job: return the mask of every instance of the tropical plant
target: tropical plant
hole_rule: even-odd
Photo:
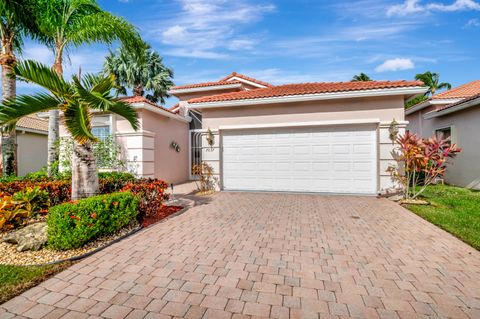
[[[199,177],[200,186],[197,185],[197,187],[201,192],[206,194],[215,191],[216,180],[213,175],[214,172],[212,166],[205,162],[200,163],[202,164],[197,164],[192,166],[192,174]]]
[[[15,201],[32,216],[39,213],[45,213],[50,205],[50,200],[49,195],[46,191],[41,189],[38,185],[34,187],[28,187],[16,193],[12,197],[14,201]]]
[[[415,105],[425,101],[429,99],[428,98],[426,95],[420,95],[410,100],[405,103],[405,109],[407,109]]]
[[[368,75],[364,73],[361,73],[357,75],[354,75],[351,81],[353,82],[362,81],[372,81],[372,80]]]
[[[424,94],[427,96],[433,96],[436,92],[438,90],[447,89],[451,89],[451,84],[447,82],[440,82],[440,74],[428,71],[423,73],[415,75],[415,79],[423,82],[430,89]]]
[[[126,184],[122,191],[126,191],[130,192],[139,199],[138,209],[139,213],[139,218],[143,219],[144,217],[155,216],[162,206],[164,201],[168,200],[169,196],[170,195],[165,192],[168,187],[167,183],[161,180],[155,179],[140,179],[134,182]]]
[[[92,145],[98,139],[91,133],[91,124],[92,110],[115,113],[125,118],[136,131],[138,127],[138,115],[132,106],[113,97],[111,92],[115,84],[113,76],[104,77],[99,75],[86,74],[81,79],[74,75],[72,82],[67,82],[49,67],[31,60],[27,60],[17,64],[14,69],[16,75],[19,79],[36,84],[49,91],[51,94],[41,92],[31,95],[22,95],[13,100],[4,101],[0,106],[0,125],[9,125],[26,115],[55,109],[63,111],[65,125],[75,143],[74,144],[72,167],[72,199],[77,199],[94,195],[99,192],[98,173]]]
[[[23,43],[22,38],[25,34],[33,35],[36,31],[31,19],[32,13],[32,5],[31,1],[25,0],[2,0],[0,3],[0,29],[1,45],[0,62],[2,70],[2,99],[13,99],[16,95],[16,79],[10,74],[16,62],[16,52],[21,52],[21,48]],[[2,139],[1,143],[2,153],[2,171],[4,176],[12,175],[16,175],[17,171],[16,159],[17,155],[16,138],[15,130],[2,132]]]
[[[40,40],[53,50],[55,56],[53,68],[59,76],[63,76],[63,66],[64,52],[70,47],[77,47],[84,44],[103,43],[110,44],[119,39],[126,47],[135,52],[141,48],[143,44],[138,33],[132,25],[124,19],[102,10],[95,0],[37,0],[38,6],[36,21],[37,19],[41,33]],[[59,137],[59,109],[50,109],[49,115],[48,158],[48,167],[49,177],[53,174],[54,162],[58,161],[58,154],[56,144]]]
[[[388,170],[394,179],[400,183],[404,189],[404,195],[406,199],[415,199],[424,192],[427,186],[432,184],[444,176],[447,165],[447,160],[455,157],[462,150],[454,144],[451,144],[449,139],[435,136],[427,139],[423,139],[407,131],[404,135],[399,136],[395,142],[399,145],[395,153],[395,157],[397,161],[397,165],[390,166]]]
[[[173,74],[172,70],[163,65],[162,59],[159,54],[155,51],[146,43],[140,55],[136,54],[124,46],[120,47],[114,52],[110,51],[110,54],[106,58],[104,65],[104,72],[107,74],[113,74],[116,78],[119,94],[127,95],[127,88],[132,90],[134,96],[144,96],[149,100],[155,103],[159,101],[163,104],[168,96],[167,92],[170,87],[174,85],[172,80]]]
[[[0,198],[0,230],[7,229],[11,229],[21,225],[25,223],[25,222],[30,216],[29,212],[21,207],[11,196],[4,196]]]

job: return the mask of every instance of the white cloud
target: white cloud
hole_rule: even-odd
[[[165,54],[184,57],[186,56],[210,59],[223,58],[227,55],[226,51],[239,49],[252,50],[256,42],[253,35],[240,34],[242,28],[259,20],[266,14],[273,11],[275,7],[270,4],[257,4],[250,1],[220,0],[176,0],[180,7],[180,12],[171,14],[172,18],[159,24],[157,20],[151,22],[156,24],[148,29],[148,36],[154,38],[171,47]]]
[[[52,50],[51,50],[45,46],[39,45],[28,45],[27,47],[26,45],[23,53],[22,56],[23,59],[31,59],[48,65],[53,64],[54,59]]]
[[[480,3],[473,0],[456,0],[449,4],[438,3],[434,2],[423,4],[421,4],[421,0],[405,0],[403,3],[391,6],[387,10],[387,16],[404,16],[417,13],[428,13],[432,11],[452,12],[459,11],[476,10],[480,10]]]
[[[471,27],[480,27],[480,20],[476,18],[472,18],[474,19],[471,19],[466,23],[464,27],[466,28]]]
[[[402,70],[406,70],[414,68],[414,64],[412,60],[411,59],[401,58],[396,58],[392,59],[389,59],[385,61],[381,64],[375,68],[375,71],[381,73],[379,72],[397,71]]]

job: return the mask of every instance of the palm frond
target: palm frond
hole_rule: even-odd
[[[0,125],[8,125],[17,121],[21,118],[28,115],[46,111],[57,108],[63,104],[63,101],[53,96],[46,93],[37,93],[32,95],[21,95],[16,97],[16,99],[4,101],[0,106]]]
[[[129,104],[121,101],[118,101],[112,105],[108,108],[108,111],[119,115],[126,119],[130,123],[132,127],[135,131],[139,129],[139,123],[137,111]]]
[[[92,108],[97,109],[104,111],[108,110],[109,108],[114,102],[109,94],[110,90],[108,90],[101,92],[93,90],[89,91],[85,88],[83,86],[79,79],[74,75],[73,80],[76,90],[76,95],[78,96],[80,103],[85,104]],[[96,85],[102,85],[100,82]]]
[[[124,19],[103,11],[92,14],[86,15],[76,21],[76,22],[68,31],[66,37],[73,45],[78,46],[85,44],[91,44],[100,42],[110,44],[117,40],[119,40],[132,51],[139,50],[143,45],[143,43],[138,32],[134,26]]]
[[[64,122],[70,133],[75,140],[80,143],[84,143],[90,141],[97,142],[97,138],[92,134],[91,129],[91,115],[87,107],[81,104],[76,103],[69,104],[64,113]]]
[[[27,60],[18,62],[14,68],[14,72],[18,80],[27,82],[34,83],[50,91],[53,95],[57,96],[64,96],[69,94],[71,89],[70,85],[66,82],[59,76],[49,67],[41,63],[31,60]]]

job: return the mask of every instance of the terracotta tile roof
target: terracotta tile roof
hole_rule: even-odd
[[[443,92],[435,95],[431,98],[434,99],[448,99],[467,98],[473,95],[480,93],[480,80],[477,80],[470,82],[452,89]]]
[[[228,81],[220,80],[222,81],[210,82],[206,82],[195,84],[190,84],[179,86],[172,87],[171,90],[176,90],[194,88],[205,87],[214,86],[218,86],[234,84],[241,84],[241,82],[236,80]]]
[[[273,87],[273,85],[269,83],[252,78],[242,74],[240,74],[236,72],[232,72],[232,73],[224,78],[223,78],[219,81],[226,81],[231,78],[235,77],[239,78],[252,82],[268,87]],[[230,82],[232,82],[231,80]]]
[[[152,102],[146,98],[142,96],[127,96],[125,97],[120,97],[119,100],[121,100],[125,102],[130,104],[137,103],[145,103],[159,108],[172,113],[170,110],[162,106]]]
[[[48,120],[42,119],[40,118],[36,115],[29,115],[20,119],[17,123],[17,127],[21,129],[22,128],[35,130],[44,132],[48,132]]]
[[[341,92],[364,90],[382,89],[408,87],[423,86],[423,82],[419,81],[367,81],[365,82],[334,82],[291,84],[277,86],[246,91],[228,93],[191,99],[188,103],[198,103],[224,101],[251,99],[300,95]]]
[[[466,103],[477,99],[480,99],[480,93],[473,95],[468,98],[462,99],[462,100],[455,103],[449,104],[443,107],[436,110],[436,112],[440,112],[446,109]],[[480,100],[479,103],[480,105]]]

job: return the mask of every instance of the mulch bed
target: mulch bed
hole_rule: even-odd
[[[146,227],[156,223],[165,218],[183,209],[183,207],[181,206],[167,206],[163,205],[157,212],[155,215],[145,216],[140,222],[142,226],[142,227]]]

